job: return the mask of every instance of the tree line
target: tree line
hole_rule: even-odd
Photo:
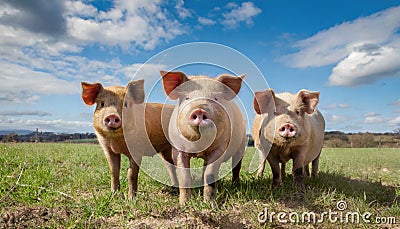
[[[42,132],[33,132],[28,134],[20,135],[14,132],[4,135],[0,135],[0,142],[89,142],[87,143],[93,142],[93,143],[97,142],[96,137],[97,136],[93,133],[75,133],[71,134],[67,133]]]
[[[372,148],[376,147],[387,148],[399,148],[400,140],[400,131],[389,133],[346,133],[339,131],[325,131],[324,147],[329,148]],[[43,132],[33,132],[28,134],[20,135],[14,132],[0,136],[0,142],[68,142],[97,143],[96,135],[93,133],[75,133],[71,134],[65,133]],[[247,135],[248,139],[248,146],[254,146],[254,141],[251,135]]]

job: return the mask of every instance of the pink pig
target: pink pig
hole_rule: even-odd
[[[319,101],[319,92],[312,92],[305,90],[301,90],[296,94],[286,93],[275,94],[272,88],[264,91],[256,92],[254,100],[254,108],[257,114],[253,122],[252,133],[255,143],[255,147],[259,150],[260,165],[257,175],[261,177],[267,160],[272,168],[273,178],[272,186],[281,186],[282,182],[281,178],[284,174],[285,169],[285,165],[288,160],[293,159],[293,174],[294,182],[299,188],[304,189],[303,175],[303,171],[309,176],[308,164],[312,162],[312,175],[316,177],[318,170],[319,157],[323,145],[325,122],[323,117],[316,107]],[[281,169],[278,163],[282,163]]]
[[[179,101],[173,112],[168,128],[168,136],[173,148],[173,156],[177,166],[177,173],[179,185],[179,201],[182,206],[189,199],[191,194],[192,180],[190,172],[190,158],[195,157],[204,159],[203,175],[204,195],[204,201],[210,201],[213,207],[216,191],[216,183],[221,165],[221,163],[232,158],[232,168],[233,176],[232,181],[238,181],[241,163],[246,144],[246,140],[245,123],[239,108],[232,100],[236,96],[240,89],[244,76],[238,77],[227,75],[222,75],[215,78],[209,78],[205,76],[196,76],[188,77],[182,72],[165,72],[161,72],[164,90],[170,99]]]

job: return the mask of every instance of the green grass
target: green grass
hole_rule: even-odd
[[[344,212],[370,212],[373,217],[396,217],[397,226],[400,226],[400,149],[324,149],[320,159],[319,178],[305,180],[307,188],[303,195],[292,187],[291,162],[287,167],[287,176],[283,181],[283,188],[271,190],[271,174],[268,164],[264,173],[264,178],[260,179],[249,173],[247,169],[254,149],[249,148],[245,156],[241,174],[241,183],[232,187],[230,174],[219,182],[216,200],[218,208],[212,209],[209,204],[202,201],[202,188],[193,189],[193,197],[186,207],[179,207],[177,194],[173,194],[172,189],[150,178],[143,173],[139,174],[139,192],[134,200],[128,201],[126,197],[127,190],[126,169],[129,163],[124,156],[121,174],[121,193],[112,194],[110,190],[110,178],[108,166],[100,146],[92,144],[0,144],[0,228],[25,226],[30,227],[71,228],[130,228],[134,227],[145,228],[193,227],[250,228],[265,228],[276,227],[285,228],[314,226],[321,227],[379,228],[390,225],[360,223],[356,224],[337,223],[331,224],[326,220],[315,225],[304,223],[291,224],[278,222],[277,218],[271,223],[260,224],[257,220],[258,213],[266,209],[270,212],[314,212],[319,215],[328,210],[337,211],[336,203],[340,200],[346,201],[348,207]],[[192,164],[201,165],[202,161],[195,160]]]

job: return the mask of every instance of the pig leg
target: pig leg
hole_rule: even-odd
[[[269,154],[267,158],[268,161],[270,165],[272,172],[273,176],[272,183],[272,188],[279,187],[282,185],[281,173],[280,172],[279,159],[273,156],[271,155],[273,154]]]
[[[260,151],[262,150],[257,149],[259,154],[259,165],[257,173],[257,177],[262,178],[265,166],[265,164],[267,160],[268,159],[264,156],[264,152]]]
[[[232,160],[232,183],[234,183],[239,182],[240,178],[240,171],[242,162],[242,158],[243,156],[241,152],[237,152],[237,153],[233,155]]]
[[[180,205],[184,205],[190,198],[191,192],[191,184],[190,163],[190,158],[189,154],[178,150],[177,155],[177,166],[176,171],[179,184],[179,201]]]
[[[132,157],[129,157],[130,165],[128,169],[128,199],[130,200],[134,199],[133,198],[136,194],[138,186],[138,178],[139,170],[142,158],[143,157],[139,157],[138,156],[137,161],[134,161]]]
[[[318,177],[318,173],[319,159],[320,155],[318,155],[317,158],[312,161],[312,178],[316,178]]]
[[[293,162],[293,171],[292,169],[293,175],[294,185],[302,190],[304,190],[305,186],[304,185],[304,173],[303,168],[305,154],[299,153],[294,157]]]
[[[164,162],[167,169],[167,171],[171,180],[171,185],[174,187],[178,187],[179,184],[177,179],[176,168],[174,162],[172,158],[171,151],[171,149],[169,149],[161,153],[164,159]]]
[[[286,174],[285,172],[286,168],[286,164],[287,163],[283,162],[281,164],[281,171],[280,169],[281,173],[281,178],[284,178]]]
[[[216,182],[218,178],[218,175],[220,167],[222,162],[222,158],[221,155],[223,154],[223,150],[217,150],[212,153],[209,157],[205,159],[207,162],[207,166],[205,167],[204,176],[204,201],[208,202],[208,200],[211,204],[213,208],[214,206],[214,201],[216,193]]]
[[[303,168],[305,176],[310,177],[310,175],[309,164],[308,164],[303,167]]]
[[[104,152],[108,162],[111,175],[111,191],[114,192],[120,190],[120,179],[119,181],[120,171],[121,156],[120,154],[116,154],[109,148],[104,148]]]

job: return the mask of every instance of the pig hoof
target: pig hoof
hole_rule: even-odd
[[[319,175],[317,174],[312,174],[311,178],[314,179],[318,179]]]
[[[190,198],[184,198],[180,197],[179,200],[180,207],[181,206],[185,206],[189,199]]]

